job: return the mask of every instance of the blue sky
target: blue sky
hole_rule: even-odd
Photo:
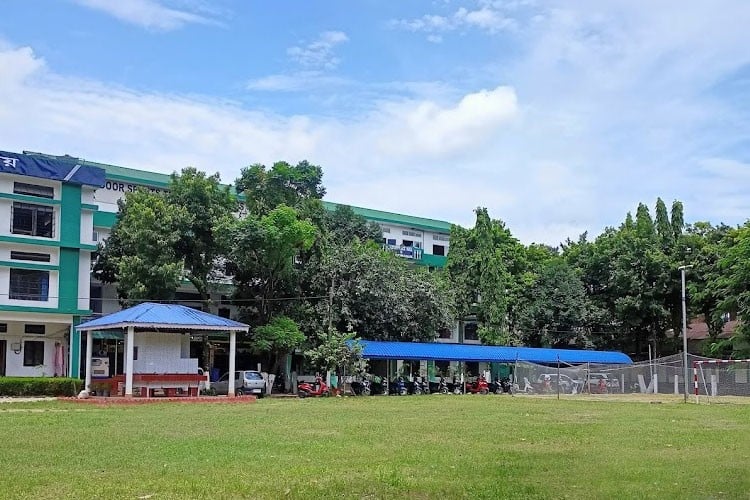
[[[750,5],[743,0],[645,2],[636,0],[548,2],[530,0],[410,1],[344,1],[62,0],[51,2],[7,0],[0,25],[0,149],[41,151],[169,173],[188,165],[220,174],[231,183],[246,164],[307,159],[323,166],[328,200],[447,220],[471,226],[475,206],[485,206],[523,241],[556,243],[585,231],[597,235],[606,225],[618,225],[640,200],[652,206],[657,196],[684,201],[687,219],[742,224],[750,215]]]

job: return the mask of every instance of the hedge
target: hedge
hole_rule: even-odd
[[[77,395],[83,386],[83,381],[79,379],[59,377],[55,378],[43,377],[0,377],[0,396],[73,396]]]

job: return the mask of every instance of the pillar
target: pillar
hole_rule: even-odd
[[[134,326],[129,326],[127,330],[126,351],[125,384],[125,397],[133,397],[133,384],[134,338]]]
[[[90,392],[91,388],[91,372],[93,349],[93,338],[92,331],[86,331],[86,339],[87,343],[86,348],[85,371],[85,389]]]
[[[230,342],[229,365],[228,390],[228,397],[235,397],[235,370],[236,372],[235,364],[236,342],[236,331],[230,331]]]

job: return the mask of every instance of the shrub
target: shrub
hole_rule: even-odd
[[[0,396],[76,396],[83,387],[83,381],[79,379],[69,378],[27,377],[0,377]]]

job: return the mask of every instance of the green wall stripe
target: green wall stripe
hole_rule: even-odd
[[[0,311],[7,312],[37,313],[64,314],[87,316],[91,314],[91,310],[81,310],[76,308],[72,309],[54,308],[26,306],[5,305],[0,305]]]
[[[0,261],[0,267],[5,267],[21,269],[35,270],[50,271],[54,271],[59,270],[59,265],[40,263],[25,262],[15,261]]]
[[[48,239],[38,239],[25,237],[6,235],[0,235],[0,242],[12,243],[28,245],[55,247],[59,247],[63,246],[91,251],[97,250],[97,245],[85,244],[80,243],[63,245],[60,241]],[[80,236],[80,227],[79,229],[79,238]]]
[[[73,310],[77,309],[78,297],[79,254],[78,249],[65,248],[61,248],[60,253],[59,292],[58,306],[62,309]]]
[[[80,236],[81,222],[81,190],[80,186],[66,183],[62,183],[62,200],[60,223],[60,238],[61,246],[74,248],[82,242]]]
[[[117,213],[112,212],[98,211],[94,213],[94,227],[112,228],[117,220]]]
[[[29,203],[40,205],[58,205],[62,202],[59,200],[46,198],[27,195],[23,195],[12,193],[0,193],[0,198]]]

